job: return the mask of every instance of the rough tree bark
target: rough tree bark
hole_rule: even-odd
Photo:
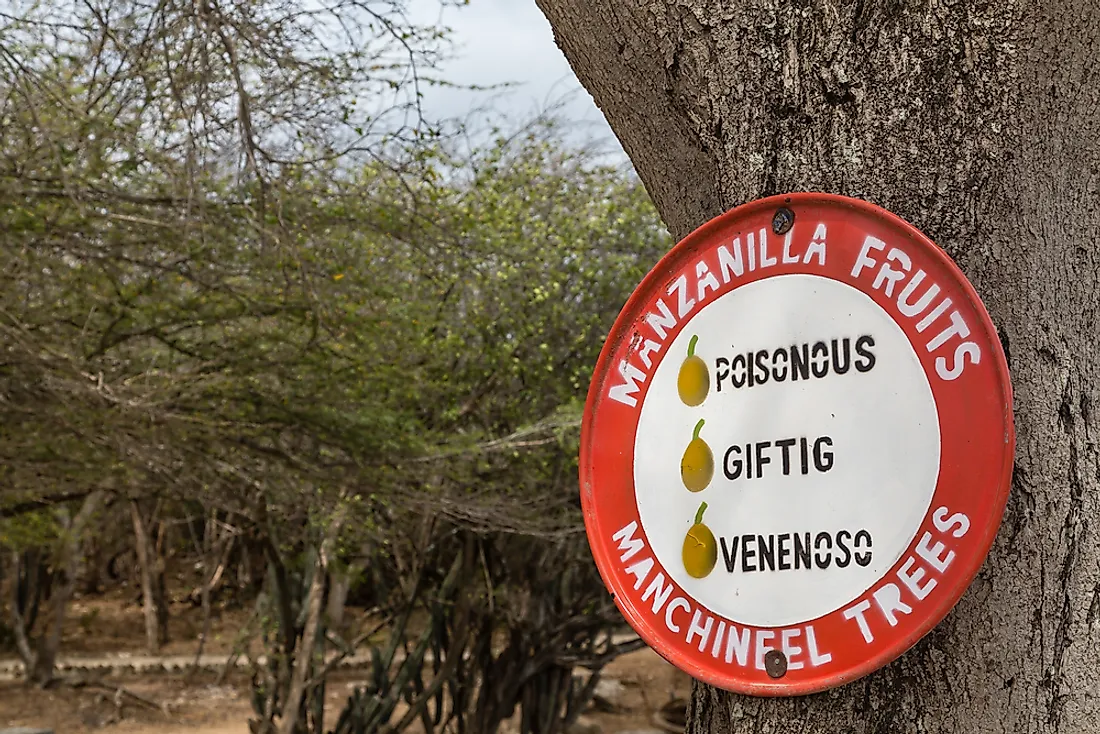
[[[1100,6],[1091,1],[933,0],[749,0],[737,3],[700,0],[537,0],[572,66],[604,112],[675,236],[682,236],[711,217],[747,200],[786,191],[821,190],[863,198],[901,214],[946,249],[973,282],[1001,332],[1014,382],[1018,443],[1013,489],[998,540],[980,575],[951,615],[914,649],[878,673],[829,693],[789,700],[755,700],[696,685],[690,710],[692,732],[1075,732],[1100,730],[1100,529],[1100,407],[1100,247],[1100,75],[1093,55],[1100,41]]]

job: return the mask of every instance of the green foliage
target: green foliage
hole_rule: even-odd
[[[246,529],[247,542],[269,565],[258,625],[273,654],[256,697],[259,713],[281,704],[319,548],[332,549],[326,568],[364,567],[363,590],[382,606],[428,604],[440,620],[455,612],[443,599],[461,595],[474,649],[482,650],[500,626],[515,630],[521,642],[500,665],[526,669],[527,646],[554,660],[553,644],[588,650],[586,636],[617,619],[584,546],[576,481],[577,435],[583,401],[603,339],[632,287],[672,243],[634,175],[566,142],[559,123],[546,118],[473,146],[420,116],[419,97],[446,45],[442,29],[408,24],[402,1],[357,2],[151,3],[93,2],[21,3],[0,16],[0,478],[0,545],[17,548],[56,546],[60,532],[50,509],[102,489],[114,497],[158,496],[165,507],[214,509]],[[445,573],[456,556],[486,582],[484,596]],[[396,696],[417,679],[407,670],[401,682],[375,681]],[[535,607],[545,625],[526,628],[522,610]],[[516,697],[543,684],[537,676],[515,684]],[[414,568],[427,587],[411,592],[408,577]],[[560,666],[544,672],[556,681],[570,671]],[[554,718],[559,698],[537,716]]]
[[[624,295],[667,246],[667,239],[638,183],[617,169],[597,165],[553,139],[551,126],[536,128],[460,159],[436,146],[409,150],[397,171],[372,166],[302,170],[278,192],[278,225],[262,243],[251,221],[213,207],[198,218],[166,204],[154,212],[179,224],[164,228],[126,201],[79,209],[54,198],[39,203],[31,215],[10,195],[0,212],[51,223],[43,229],[12,226],[4,268],[7,331],[25,358],[7,365],[10,413],[1,444],[10,487],[20,487],[20,473],[52,486],[104,483],[116,489],[151,482],[186,491],[290,490],[364,486],[376,492],[419,485],[455,452],[485,457],[480,446],[542,421],[547,429],[572,424],[603,337]],[[121,230],[111,224],[123,217],[150,220]],[[558,411],[572,404],[573,415],[563,421]],[[532,444],[494,446],[493,453]]]

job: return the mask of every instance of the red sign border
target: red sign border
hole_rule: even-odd
[[[972,284],[949,256],[918,229],[891,212],[863,200],[828,193],[806,192],[775,195],[744,204],[715,217],[679,241],[650,271],[632,293],[617,318],[600,353],[587,396],[581,431],[579,473],[583,513],[590,546],[599,572],[621,613],[649,646],[676,667],[703,682],[730,691],[759,696],[798,696],[822,691],[857,680],[897,659],[940,623],[967,590],[983,564],[999,530],[1009,494],[1014,461],[1015,441],[1012,389],[1008,365],[994,323]],[[797,220],[799,208],[809,205],[830,205],[838,209],[850,209],[880,220],[918,246],[953,278],[955,288],[966,296],[970,310],[980,319],[976,331],[991,347],[989,356],[999,380],[1004,402],[1005,448],[997,495],[988,516],[976,519],[970,531],[978,534],[977,551],[958,559],[962,569],[953,572],[948,590],[922,612],[920,624],[905,636],[896,638],[857,665],[812,679],[790,682],[743,681],[737,678],[712,675],[676,646],[668,644],[638,609],[623,599],[629,593],[614,572],[610,540],[600,534],[594,491],[592,444],[597,405],[614,357],[622,341],[628,338],[652,293],[667,282],[668,276],[684,266],[680,261],[737,221],[771,214],[783,206],[792,209]]]

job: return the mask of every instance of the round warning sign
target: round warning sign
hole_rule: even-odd
[[[794,194],[755,201],[712,220],[679,243],[638,286],[612,329],[592,380],[582,432],[580,476],[588,537],[600,572],[625,617],[651,647],[692,676],[725,689],[757,695],[803,695],[849,682],[892,661],[936,625],[960,598],[985,558],[1000,524],[1009,488],[1014,446],[1010,383],[1005,357],[990,318],[970,284],[947,256],[915,228],[877,206],[826,194]]]

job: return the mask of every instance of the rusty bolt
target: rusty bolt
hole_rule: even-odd
[[[789,231],[793,225],[794,221],[794,213],[789,209],[784,207],[777,210],[773,217],[772,223],[772,227],[775,234],[782,235]]]
[[[765,669],[769,676],[777,679],[782,677],[786,674],[788,667],[788,663],[786,657],[781,651],[775,650],[771,650],[764,656]]]

